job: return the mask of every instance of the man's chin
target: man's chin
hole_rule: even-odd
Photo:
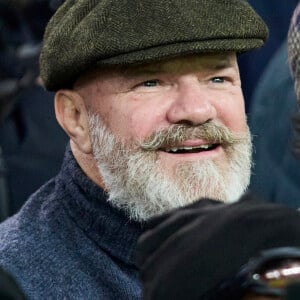
[[[201,198],[210,198],[227,202],[238,199],[245,189],[249,181],[251,149],[250,134],[248,134],[242,143],[238,142],[232,143],[214,158],[198,159],[191,155],[191,160],[184,156],[170,155],[161,154],[153,149],[153,142],[148,150],[143,150],[135,145],[125,145],[115,137],[101,121],[97,115],[91,115],[90,120],[90,129],[94,155],[102,180],[109,191],[109,200],[112,205],[125,211],[131,219],[142,221],[146,220],[155,215],[163,213],[172,209],[190,204]],[[156,146],[156,150],[162,148]]]
[[[174,173],[165,171],[164,173],[160,172],[144,172],[144,174],[140,174],[138,181],[130,176],[127,176],[127,181],[123,185],[119,185],[119,189],[113,188],[111,191],[109,201],[115,206],[126,211],[130,218],[139,221],[144,221],[156,215],[164,213],[173,209],[191,204],[202,198],[208,198],[218,200],[225,202],[233,201],[233,197],[228,197],[227,188],[227,181],[224,179],[223,172],[220,172],[219,168],[211,162],[198,164],[195,168],[194,164],[187,164],[179,166]],[[233,192],[235,200],[242,194],[243,190],[240,185],[237,185],[238,190]],[[231,186],[230,190],[231,192],[235,189]]]
[[[240,175],[248,172],[243,172],[239,167],[232,169],[228,163],[218,163],[211,160],[203,160],[195,162],[188,162],[177,164],[175,168],[165,167],[157,160],[146,159],[142,154],[140,156],[136,155],[129,160],[126,168],[121,167],[117,175],[110,172],[108,167],[108,173],[104,174],[103,178],[110,178],[111,182],[107,182],[110,192],[109,200],[113,206],[126,211],[130,218],[139,221],[144,221],[154,216],[176,208],[188,205],[202,198],[208,198],[218,200],[227,203],[236,201],[243,193],[249,181],[248,176]],[[104,163],[100,163],[99,168],[103,167]]]

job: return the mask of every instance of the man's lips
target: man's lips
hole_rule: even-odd
[[[210,151],[216,149],[221,144],[212,142],[204,141],[187,141],[181,143],[177,145],[172,145],[160,148],[159,150],[162,151],[172,154],[184,154],[197,153],[206,151]]]

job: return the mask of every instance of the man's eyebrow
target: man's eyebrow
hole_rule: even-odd
[[[126,76],[127,77],[144,76],[148,75],[153,76],[170,71],[177,71],[181,69],[180,63],[179,65],[170,67],[168,64],[156,64],[152,65],[147,65],[131,67],[125,67],[121,69],[122,75]],[[234,64],[231,59],[225,57],[221,59],[216,61],[217,60],[211,61],[209,58],[207,62],[201,63],[201,69],[210,69],[216,71],[228,68],[230,68],[234,67]],[[194,63],[193,65],[193,69],[195,67]]]
[[[162,72],[162,68],[158,65],[156,66],[147,66],[131,68],[126,68],[122,69],[122,75],[124,75],[130,77],[137,76],[152,75],[156,75]]]
[[[233,62],[229,59],[224,58],[224,59],[218,61],[210,65],[209,67],[214,70],[220,70],[228,68],[230,68],[234,67],[234,66]]]

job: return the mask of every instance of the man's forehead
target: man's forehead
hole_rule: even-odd
[[[120,77],[129,79],[138,77],[162,74],[176,74],[201,71],[216,71],[228,68],[237,68],[237,64],[236,53],[230,52],[226,52],[218,54],[214,53],[191,55],[185,56],[143,64],[137,65],[96,67],[98,68],[95,69],[86,73],[77,80],[74,86],[77,88],[86,84],[94,82],[94,80],[103,82],[105,80],[110,80],[113,78],[120,78]]]
[[[123,75],[131,76],[149,74],[170,73],[174,73],[183,72],[191,70],[218,70],[226,68],[233,67],[236,65],[236,53],[223,53],[221,54],[210,54],[192,55],[165,60],[139,65],[123,67],[121,71]]]

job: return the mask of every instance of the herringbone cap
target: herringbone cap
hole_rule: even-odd
[[[208,52],[216,52],[231,51],[242,52],[262,46],[268,35],[268,29],[263,21],[245,0],[66,0],[50,21],[45,31],[44,42],[40,58],[40,72],[46,88],[53,91],[71,86],[81,73],[97,66],[110,65],[139,64],[183,55]]]

